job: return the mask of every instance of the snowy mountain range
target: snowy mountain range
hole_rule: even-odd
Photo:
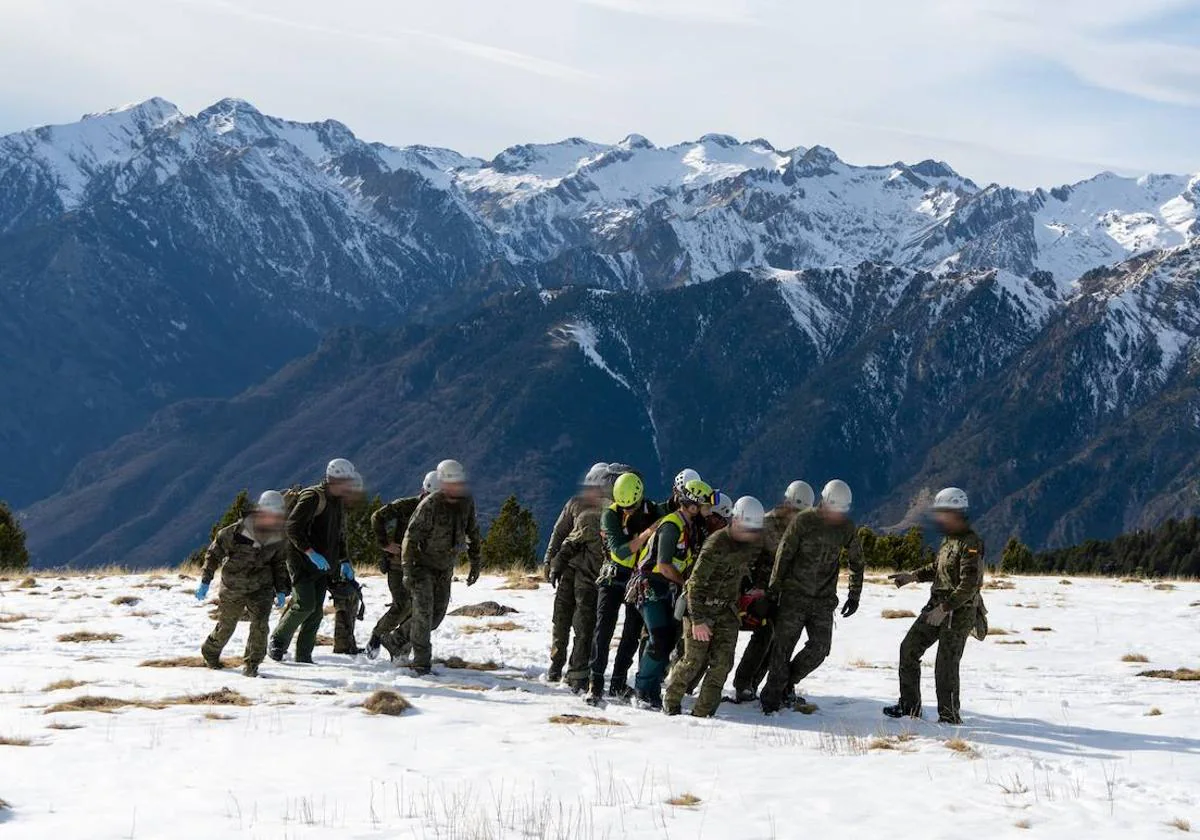
[[[601,373],[641,426],[634,454],[667,470],[682,459],[743,482],[776,482],[798,470],[850,470],[875,518],[897,522],[924,488],[969,464],[981,473],[962,477],[998,512],[994,533],[1030,520],[1030,540],[1056,542],[1191,508],[1196,494],[1171,465],[1181,451],[1151,453],[1142,487],[1117,476],[1128,497],[1076,523],[1070,512],[1091,502],[1065,497],[1054,469],[1080,472],[1143,411],[1185,413],[1194,402],[1197,326],[1195,238],[1200,177],[1110,175],[1042,191],[979,186],[939,161],[854,167],[823,147],[783,149],[715,134],[664,149],[635,134],[612,146],[579,140],[513,147],[487,161],[429,147],[367,144],[338,122],[300,124],[264,115],[241,100],[223,100],[191,117],[157,100],[0,138],[0,321],[8,343],[0,387],[11,398],[0,416],[0,447],[8,465],[0,494],[21,505],[55,494],[31,511],[31,525],[81,492],[118,510],[139,509],[110,454],[148,437],[175,461],[156,465],[158,479],[219,496],[236,474],[179,475],[204,446],[187,435],[191,409],[164,408],[181,400],[217,400],[228,429],[250,433],[230,396],[259,383],[337,327],[403,328],[404,339],[356,333],[347,359],[333,365],[328,344],[299,366],[328,363],[350,377],[357,353],[377,366],[444,336],[472,334],[498,354],[487,363],[493,376],[510,365],[523,376],[511,385],[537,405],[528,434],[562,444],[528,468],[499,470],[541,509],[556,500],[580,463],[595,460],[551,413],[551,383],[516,364],[521,336],[490,318],[519,318],[538,327],[530,340],[579,351],[574,371]],[[458,404],[448,419],[476,432],[461,442],[485,463],[514,454],[498,442],[492,455],[477,434],[506,435],[513,411],[470,380],[471,368],[430,359],[393,382],[404,408],[422,377],[497,410],[485,424],[466,421]],[[437,438],[402,444],[355,433],[364,457],[434,458]],[[298,402],[254,419],[258,435],[294,427]],[[318,404],[291,367],[263,385]],[[277,479],[310,471],[306,451],[278,453]],[[511,310],[485,301],[522,288],[538,308]],[[655,335],[665,306],[692,306],[691,319]],[[732,321],[728,287],[758,307]],[[1050,509],[1037,514],[1021,493],[1056,494]],[[1169,433],[1191,440],[1200,411]],[[701,452],[676,423],[702,426]],[[713,389],[732,401],[755,400],[713,411]],[[401,460],[381,478],[419,472]],[[196,511],[183,529],[190,534],[209,513]]]

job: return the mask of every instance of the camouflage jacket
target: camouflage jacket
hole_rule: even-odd
[[[798,597],[834,607],[838,604],[837,590],[841,551],[848,551],[850,575],[848,598],[858,600],[863,586],[864,566],[860,540],[853,522],[847,518],[842,524],[829,524],[818,509],[799,511],[785,531],[778,547],[768,589],[773,597]]]
[[[232,592],[249,593],[264,590],[284,593],[290,589],[290,580],[285,562],[285,543],[281,534],[265,542],[260,542],[254,533],[252,523],[243,518],[219,531],[206,551],[202,577],[203,583],[211,583],[218,568],[221,567],[221,588]]]
[[[575,527],[576,517],[586,506],[585,500],[580,496],[573,496],[563,507],[553,527],[544,557],[544,564],[548,567],[552,567],[563,543]]]
[[[472,569],[480,565],[481,540],[477,522],[475,503],[471,497],[453,500],[440,490],[425,497],[418,505],[409,521],[402,545],[402,563],[405,571],[420,567],[441,571],[452,571],[461,553],[467,552]]]
[[[751,580],[752,588],[766,590],[769,585],[771,574],[779,544],[785,531],[799,511],[789,505],[779,505],[764,516],[760,556],[753,565],[749,576]]]
[[[371,515],[370,521],[375,536],[380,546],[384,546],[392,543],[401,544],[410,519],[423,496],[414,496],[397,499],[390,503],[382,506]],[[389,535],[388,524],[394,522],[393,529]]]
[[[341,562],[347,558],[347,552],[344,526],[345,518],[343,501],[329,493],[326,483],[302,489],[287,518],[285,531],[290,547],[288,554],[288,567],[293,579],[305,579],[328,573],[319,572],[306,555],[307,550],[312,549],[324,556],[333,571],[337,570]]]
[[[742,542],[734,539],[729,529],[723,529],[709,536],[702,548],[686,587],[689,611],[693,624],[709,624],[725,612],[736,616],[742,582],[763,550],[761,540]]]
[[[965,533],[946,536],[943,540],[934,563],[916,571],[918,582],[933,582],[931,600],[944,605],[948,610],[955,610],[972,602],[980,592],[984,574],[984,542],[973,530],[968,529]]]
[[[562,544],[554,562],[568,564],[580,574],[593,581],[597,578],[606,557],[605,544],[601,530],[601,515],[604,508],[600,505],[582,508],[575,518],[575,526]]]

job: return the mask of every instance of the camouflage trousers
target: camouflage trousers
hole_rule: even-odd
[[[411,597],[405,585],[403,573],[399,560],[393,560],[387,575],[387,580],[391,601],[387,609],[374,626],[371,636],[381,638],[394,631],[400,626],[406,623],[411,614],[412,606]]]
[[[327,593],[328,578],[325,574],[312,577],[295,579],[290,601],[271,638],[271,646],[284,651],[290,646],[293,636],[297,637],[295,653],[297,661],[311,661],[318,633],[323,617],[324,604]]]
[[[440,570],[414,566],[409,577],[412,605],[411,615],[407,624],[397,628],[397,633],[405,632],[413,647],[412,661],[413,667],[430,668],[432,663],[431,634],[444,620],[450,599],[453,569]]]
[[[975,610],[969,606],[957,610],[944,620],[940,627],[932,626],[923,620],[925,612],[933,607],[930,603],[910,628],[901,645],[899,665],[900,701],[902,709],[918,714],[921,708],[920,662],[923,655],[934,643],[938,645],[934,671],[939,718],[955,721],[960,718],[960,662],[975,621]]]
[[[555,588],[552,617],[552,633],[550,653],[550,666],[546,677],[553,682],[558,681],[562,676],[563,669],[567,662],[570,636],[577,602],[575,588],[576,573],[573,567],[566,567]]]
[[[268,624],[274,593],[271,587],[250,592],[230,591],[222,587],[217,608],[218,617],[216,625],[203,644],[201,650],[203,656],[210,659],[217,659],[232,636],[244,613],[248,613],[250,624],[244,657],[246,662],[257,665],[263,661],[267,653]]]
[[[747,690],[756,692],[766,676],[770,665],[770,655],[773,639],[773,625],[765,624],[752,632],[748,643],[737,666],[733,684],[736,691],[743,691]]]
[[[831,650],[834,621],[834,608],[825,603],[790,601],[782,600],[774,626],[774,640],[771,650],[768,677],[761,696],[764,709],[778,708],[787,689],[793,687],[817,668],[825,659]],[[792,653],[803,632],[807,637],[804,647],[793,658]]]
[[[355,635],[355,630],[362,601],[358,591],[352,587],[339,587],[338,591],[331,588],[331,599],[335,608],[334,619],[334,638],[333,653],[356,655],[359,651]]]
[[[698,641],[691,636],[691,621],[684,642],[685,648],[684,655],[673,667],[665,685],[664,704],[667,708],[679,706],[683,696],[702,678],[699,691],[692,713],[696,717],[708,717],[714,715],[719,705],[726,679],[733,666],[738,638],[739,621],[731,611],[710,623],[711,639],[707,642]]]
[[[566,678],[570,684],[586,684],[590,673],[589,665],[597,618],[598,586],[593,576],[572,569],[574,581],[574,611],[571,628],[573,635],[573,639]],[[560,581],[559,588],[565,585]]]

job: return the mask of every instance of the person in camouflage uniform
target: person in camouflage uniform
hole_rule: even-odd
[[[340,458],[330,461],[323,483],[300,490],[284,524],[289,547],[287,561],[292,583],[292,595],[289,605],[271,637],[268,655],[277,661],[282,659],[293,638],[296,637],[295,662],[311,663],[331,577],[340,573],[340,577],[353,579],[353,570],[347,559],[344,500],[353,497],[361,485],[361,478],[349,461]]]
[[[737,605],[743,581],[761,551],[762,505],[751,497],[742,497],[734,506],[731,524],[708,537],[701,550],[685,589],[690,618],[683,656],[672,669],[665,686],[664,709],[668,715],[680,714],[682,697],[703,677],[703,681],[692,712],[693,717],[710,717],[716,712],[726,678],[733,664],[740,625]]]
[[[244,613],[249,613],[250,627],[244,655],[244,675],[257,678],[259,666],[267,653],[268,621],[273,599],[282,600],[290,586],[285,560],[285,543],[283,537],[284,503],[280,493],[266,490],[251,513],[219,531],[206,551],[200,586],[195,595],[203,602],[218,568],[222,571],[217,623],[201,647],[202,658],[210,668],[222,669],[220,654],[232,636]]]
[[[465,550],[471,563],[466,585],[473,586],[480,576],[481,544],[474,500],[469,494],[465,470],[457,461],[447,460],[440,463],[437,470],[440,488],[420,502],[410,520],[403,540],[401,557],[406,587],[412,598],[412,611],[407,623],[396,631],[405,633],[413,647],[412,670],[420,676],[430,673],[432,665],[431,635],[444,619],[450,598],[454,568],[458,558]]]
[[[394,633],[398,627],[405,625],[412,609],[411,595],[404,586],[403,566],[400,560],[402,543],[409,521],[420,501],[438,488],[436,471],[431,471],[424,477],[421,494],[411,497],[399,498],[379,508],[371,516],[371,526],[382,552],[381,571],[386,577],[391,599],[387,609],[374,626],[366,651],[370,659],[378,658],[380,646],[386,647],[393,659],[405,656],[412,647],[405,636]]]
[[[749,591],[767,591],[778,547],[784,533],[798,512],[813,507],[814,495],[811,486],[802,481],[793,481],[785,490],[784,501],[766,514],[764,520],[760,555],[749,576]],[[769,669],[773,627],[771,621],[764,621],[752,634],[739,662],[734,677],[735,702],[753,701]]]
[[[579,515],[586,510],[598,509],[603,500],[604,491],[608,482],[609,464],[597,463],[590,468],[580,484],[579,492],[565,504],[554,525],[544,558],[545,576],[555,590],[552,617],[552,634],[547,681],[560,682],[567,661],[570,636],[578,609],[575,565],[564,556],[557,562],[565,541],[576,530]]]
[[[976,627],[978,613],[982,610],[981,595],[985,550],[983,540],[970,528],[968,496],[962,489],[950,487],[938,492],[933,505],[935,519],[944,536],[934,563],[914,572],[902,572],[890,576],[898,588],[914,581],[933,583],[930,599],[907,633],[900,647],[899,671],[900,701],[883,710],[890,717],[921,717],[921,657],[936,642],[938,650],[934,669],[939,722],[960,725],[960,662],[968,639]]]
[[[781,539],[767,592],[775,604],[774,634],[769,673],[761,698],[762,710],[768,714],[777,711],[796,684],[819,666],[830,653],[835,610],[838,604],[837,588],[842,550],[848,551],[850,574],[848,597],[841,613],[844,618],[857,612],[863,583],[864,567],[861,545],[854,524],[848,515],[851,504],[850,488],[843,482],[835,479],[824,487],[821,504],[817,508],[797,513]],[[802,632],[807,634],[806,644],[793,659],[792,654]]]

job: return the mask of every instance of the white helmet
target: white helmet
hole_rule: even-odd
[[[734,502],[727,494],[717,489],[714,493],[714,500],[711,511],[727,521],[729,521],[733,515],[734,509]]]
[[[350,480],[354,478],[358,475],[357,471],[351,462],[343,458],[335,458],[328,463],[326,470],[326,478],[330,480]]]
[[[832,511],[844,514],[850,511],[852,504],[852,495],[850,487],[843,480],[835,479],[828,482],[824,487],[821,494],[821,505]]]
[[[438,472],[436,470],[427,472],[422,483],[422,489],[425,494],[430,494],[440,489],[440,482],[438,476]]]
[[[759,530],[763,528],[764,522],[764,509],[762,503],[753,496],[744,496],[739,498],[733,506],[732,513],[732,521],[749,530]]]
[[[792,482],[787,486],[784,496],[786,502],[793,508],[804,509],[813,507],[815,503],[815,494],[813,488],[806,481],[798,480]]]
[[[261,494],[255,506],[255,510],[261,512],[274,514],[282,516],[286,513],[285,505],[283,496],[280,492],[273,490],[267,490]]]
[[[680,491],[686,486],[689,481],[696,480],[700,480],[701,476],[698,472],[690,468],[685,468],[676,475],[673,483],[673,487],[676,491]]]
[[[608,484],[610,465],[606,463],[601,462],[592,466],[585,475],[581,483],[582,487],[593,488],[605,488]]]
[[[969,500],[965,491],[956,487],[947,487],[938,492],[931,507],[936,511],[945,511],[966,512],[969,508]]]
[[[437,467],[436,473],[439,485],[452,484],[459,484],[467,482],[467,474],[462,464],[455,460],[449,459],[440,462]]]

